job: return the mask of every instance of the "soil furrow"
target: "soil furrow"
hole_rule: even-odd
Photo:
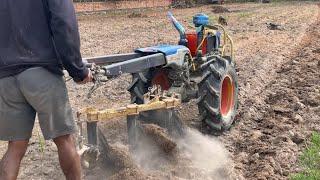
[[[310,135],[312,131],[320,132],[319,118],[320,120],[320,90],[320,73],[319,69],[320,65],[320,56],[317,52],[320,42],[320,32],[319,28],[320,22],[320,11],[317,21],[308,28],[301,44],[292,52],[288,58],[284,59],[284,64],[279,68],[275,70],[276,74],[275,78],[267,84],[265,86],[259,95],[261,97],[260,104],[253,98],[249,98],[244,102],[240,121],[244,121],[233,131],[227,135],[226,140],[231,143],[234,160],[236,163],[235,168],[243,172],[245,179],[287,179],[290,174],[300,171],[297,160],[299,153],[305,146],[305,141]],[[249,106],[250,112],[246,110]]]

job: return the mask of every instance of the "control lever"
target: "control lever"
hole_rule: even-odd
[[[90,89],[87,95],[88,98],[91,98],[93,93],[99,88],[103,85],[103,82],[107,82],[109,80],[105,75],[105,70],[98,66],[93,63],[91,64],[87,64],[87,67],[91,70],[93,77],[93,82],[94,84]]]

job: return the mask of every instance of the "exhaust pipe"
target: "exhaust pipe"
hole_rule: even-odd
[[[185,29],[176,19],[171,12],[168,12],[168,16],[170,20],[173,24],[175,28],[176,28],[180,35],[180,39],[185,39],[186,37],[186,33]]]

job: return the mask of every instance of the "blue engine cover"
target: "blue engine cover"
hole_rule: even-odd
[[[136,50],[135,51],[135,52],[140,53],[160,53],[160,52],[166,55],[167,56],[172,55],[177,53],[179,49],[184,49],[187,47],[180,45],[160,45],[156,46],[143,48],[140,48]]]
[[[209,23],[209,18],[206,14],[202,13],[198,13],[200,14],[196,14],[193,18],[193,22],[196,28],[197,27],[204,26],[204,25],[208,25]]]
[[[188,54],[190,54],[190,50],[186,47],[181,45],[161,45],[157,46],[151,47],[137,49],[135,52],[138,53],[145,53],[149,54],[156,53],[162,53],[165,55],[167,63],[165,66],[169,67],[178,68],[184,65],[185,61],[185,56]]]

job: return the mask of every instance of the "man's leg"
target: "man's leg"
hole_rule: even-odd
[[[28,146],[28,141],[11,141],[8,143],[8,147],[7,151],[2,159],[0,163],[0,179],[3,180],[16,180],[18,175],[20,165],[21,161],[24,156]]]
[[[76,132],[76,124],[73,118],[72,111],[69,101],[66,85],[63,77],[56,75],[41,67],[37,67],[35,68],[31,68],[23,72],[16,77],[21,91],[29,104],[35,109],[38,114],[39,121],[42,132],[46,140],[53,139],[58,148],[59,159],[62,169],[68,180],[81,180],[81,165],[79,156],[76,151],[75,144],[71,135]]]
[[[9,142],[7,151],[0,163],[0,180],[7,180],[16,179],[19,171],[19,167],[22,159],[26,151],[28,145],[28,141],[31,136],[35,118],[35,111],[32,106],[30,106],[22,94],[20,90],[15,76],[11,76],[4,78],[0,78],[0,140]]]
[[[81,178],[81,168],[80,157],[78,153],[77,152],[75,144],[72,135],[67,135],[59,137],[58,137],[54,139],[55,144],[57,145],[59,158],[60,164],[63,171],[65,175],[67,180],[80,180]]]

